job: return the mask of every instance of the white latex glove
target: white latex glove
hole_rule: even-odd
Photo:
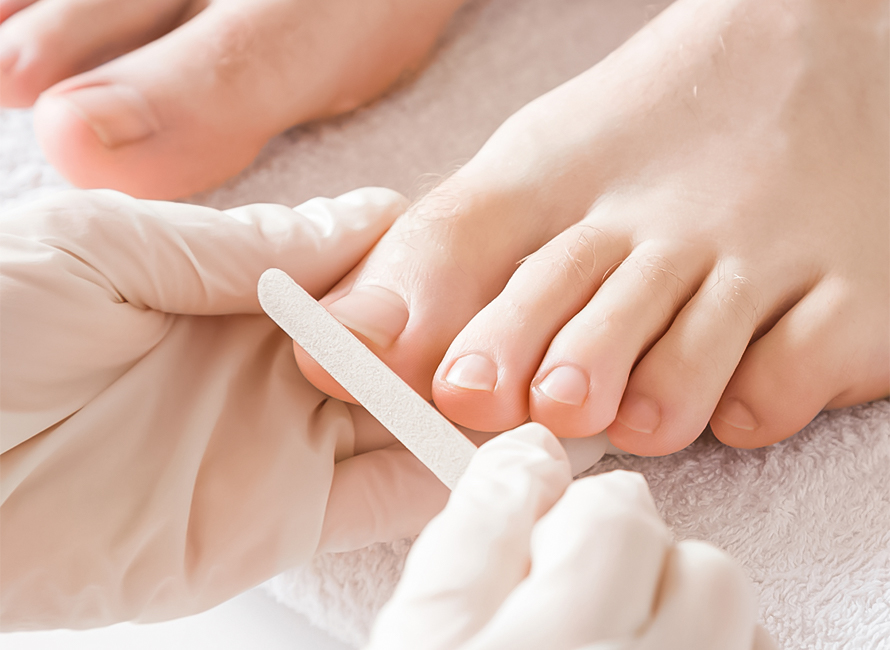
[[[0,626],[4,630],[62,626],[80,628],[127,620],[149,621],[189,614],[214,605],[310,557],[318,550],[344,550],[416,533],[447,500],[447,490],[406,450],[388,446],[394,441],[361,409],[330,400],[307,383],[296,368],[290,339],[261,312],[256,295],[257,279],[267,267],[281,267],[315,295],[322,295],[363,256],[406,205],[406,199],[389,190],[365,188],[334,200],[316,199],[294,209],[273,205],[254,205],[224,212],[190,205],[141,201],[111,191],[64,193],[4,215],[0,224],[0,356],[0,486],[3,490],[0,511]]]
[[[691,540],[675,543],[656,510],[644,478],[639,474],[617,471],[572,482],[567,459],[556,438],[540,425],[529,424],[502,435],[480,447],[445,508],[420,535],[407,559],[404,573],[391,601],[382,610],[372,632],[369,650],[582,650],[747,650],[774,647],[766,632],[756,624],[757,612],[752,586],[730,556],[705,543]]]

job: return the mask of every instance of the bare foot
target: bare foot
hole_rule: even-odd
[[[888,182],[888,9],[885,2],[679,0],[602,63],[522,109],[502,126],[471,162],[410,210],[378,244],[367,260],[324,300],[333,314],[364,337],[380,356],[458,423],[480,430],[507,430],[530,417],[565,437],[590,435],[606,428],[617,447],[639,454],[666,454],[690,444],[709,423],[722,441],[740,447],[762,446],[786,438],[805,426],[820,410],[872,400],[890,393],[890,277]],[[336,393],[337,387],[297,351],[300,365],[316,384]]]
[[[177,198],[217,184],[249,164],[269,138],[296,124],[352,110],[380,94],[404,73],[420,64],[453,12],[464,0],[373,0],[358,3],[347,0],[0,0],[0,105],[23,108],[34,103],[37,135],[48,158],[73,184],[83,187],[112,187],[140,197]]]

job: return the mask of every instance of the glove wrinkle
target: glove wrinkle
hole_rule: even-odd
[[[109,191],[62,193],[0,217],[0,352],[3,358],[0,395],[3,452],[0,456],[0,547],[0,624],[5,631],[51,627],[86,628],[125,620],[156,621],[204,610],[312,557],[318,547],[337,462],[355,461],[355,429],[347,407],[314,389],[297,370],[290,339],[259,311],[255,282],[265,268],[278,265],[315,293],[322,293],[355,265],[404,207],[406,200],[392,191],[372,188],[291,208],[258,205],[228,213],[186,204],[141,201]],[[422,512],[402,511],[388,502],[377,513],[373,540],[345,528],[350,544],[365,545],[394,532],[414,534],[432,513],[421,489],[400,474],[405,463],[374,464],[371,459],[356,469],[391,472],[388,482],[414,497],[406,501]],[[369,482],[357,472],[353,485]],[[398,493],[384,496],[398,505]]]

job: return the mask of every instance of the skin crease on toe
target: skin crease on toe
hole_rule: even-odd
[[[888,9],[884,2],[807,0],[784,2],[679,0],[613,54],[587,72],[531,103],[505,123],[474,159],[400,219],[363,262],[323,302],[331,306],[357,286],[391,291],[402,303],[404,328],[369,344],[394,369],[456,422],[478,430],[506,430],[530,417],[562,436],[587,436],[606,428],[615,446],[642,455],[667,454],[689,445],[709,423],[719,439],[738,447],[757,447],[792,436],[822,410],[877,399],[890,393],[890,243],[888,91]],[[316,385],[331,390],[330,382],[297,351],[299,365]],[[361,333],[360,317],[345,308],[340,315]]]
[[[377,97],[402,76],[421,67],[451,15],[464,0],[376,0],[360,3],[344,0],[212,0],[208,2],[173,0],[135,0],[122,4],[115,0],[38,0],[14,13],[0,27],[0,64],[3,68],[3,106],[28,106],[37,99],[34,118],[38,140],[49,161],[71,182],[81,187],[111,187],[142,198],[175,199],[218,184],[247,166],[271,137],[297,124],[348,112]]]

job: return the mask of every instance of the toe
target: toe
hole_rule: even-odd
[[[708,276],[693,298],[679,313],[668,330],[642,359],[631,374],[614,422],[608,426],[609,439],[619,448],[640,455],[661,455],[678,451],[696,439],[704,429],[718,401],[760,322],[772,312],[779,300],[777,296],[765,295],[740,271],[734,273],[724,260]]]
[[[156,3],[143,0],[121,3],[114,0],[44,0],[29,2],[19,0],[4,3],[0,12],[10,17],[0,25],[0,73],[3,79],[2,106],[23,107],[32,105],[41,92],[64,79],[85,71],[158,37],[173,27],[186,9],[187,0],[162,0]]]
[[[503,175],[487,176],[471,162],[414,206],[393,225],[362,264],[320,301],[421,395],[429,399],[434,374],[450,344],[465,325],[504,288],[518,263],[569,224],[558,215],[542,229],[536,197],[522,178],[511,179]],[[486,350],[474,350],[485,354],[467,360],[462,370],[465,382],[483,388],[492,383]],[[296,356],[302,372],[317,387],[340,398],[333,380],[298,349]]]
[[[502,293],[473,318],[450,346],[434,380],[433,393],[437,406],[449,417],[470,428],[487,431],[500,431],[518,426],[529,417],[529,385],[552,339],[562,326],[587,303],[611,268],[620,263],[629,252],[630,244],[628,236],[603,232],[583,222],[568,229],[525,260],[512,276]],[[559,383],[550,382],[563,401],[584,403],[588,392],[586,368],[569,365],[558,374]]]
[[[143,198],[176,198],[217,183],[240,170],[253,158],[273,131],[262,130],[263,110],[249,111],[254,105],[272,110],[281,104],[281,97],[270,93],[263,81],[278,77],[277,60],[263,50],[263,33],[274,29],[265,13],[255,11],[244,17],[213,4],[202,13],[165,36],[100,67],[64,81],[42,95],[35,108],[37,136],[48,160],[74,184],[83,187],[112,187]],[[263,72],[259,69],[266,61],[271,67]]]
[[[419,47],[412,35],[386,49],[386,39],[376,38],[391,17],[378,10],[378,3],[368,3],[338,12],[326,3],[301,2],[223,3],[211,3],[204,11],[166,35],[100,67],[56,85],[40,97],[35,112],[37,135],[47,157],[72,183],[84,187],[112,187],[143,198],[177,198],[218,184],[249,164],[269,138],[296,124],[355,108],[394,81],[403,70],[402,50]]]
[[[677,313],[695,293],[712,263],[707,251],[682,242],[650,240],[642,243],[616,268],[586,306],[578,312],[554,338],[531,384],[530,409],[532,420],[542,423],[561,437],[577,437],[595,434],[605,429],[614,419],[632,368],[643,353],[665,332]]]
[[[711,419],[711,428],[721,441],[734,447],[751,448],[769,445],[789,437],[804,427],[825,407],[839,407],[877,399],[890,393],[890,346],[886,313],[881,319],[868,314],[850,297],[858,293],[857,288],[848,291],[824,282],[781,318],[778,323],[748,349],[726,389]],[[870,332],[862,330],[862,323],[884,323]],[[869,309],[882,309],[873,301],[868,301]]]

